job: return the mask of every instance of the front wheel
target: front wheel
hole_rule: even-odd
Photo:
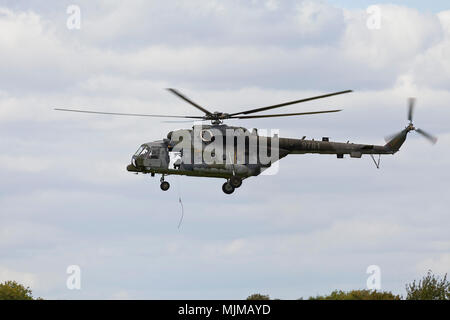
[[[163,181],[160,186],[161,190],[166,191],[170,188],[170,186],[169,182],[165,181]]]
[[[242,178],[238,176],[231,176],[229,180],[229,183],[235,188],[239,188],[242,184]]]
[[[223,184],[222,189],[225,194],[231,194],[233,193],[235,189],[230,183],[227,182]]]

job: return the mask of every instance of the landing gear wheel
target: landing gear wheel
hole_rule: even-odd
[[[223,184],[222,189],[225,194],[232,194],[234,192],[235,188],[228,182],[227,182]]]
[[[166,191],[170,188],[170,186],[169,182],[165,181],[163,181],[160,186],[161,190]]]
[[[242,178],[241,178],[237,176],[231,176],[229,180],[229,183],[235,188],[239,188],[242,184]]]

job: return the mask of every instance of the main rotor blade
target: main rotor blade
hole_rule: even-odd
[[[315,114],[328,113],[339,112],[343,110],[327,110],[325,111],[318,111],[308,112],[296,113],[276,114],[261,115],[245,116],[240,116],[230,117],[230,119],[243,119],[260,118],[279,117],[293,116],[306,115]]]
[[[190,120],[176,120],[160,121],[163,123],[191,123],[199,121],[209,121],[205,119],[192,119]]]
[[[167,90],[171,92],[175,95],[192,105],[203,112],[208,115],[212,114],[212,113],[194,102],[176,90],[172,88],[167,88]]]
[[[433,144],[435,144],[436,143],[438,139],[430,134],[420,129],[416,129],[415,131],[422,135],[427,139]]]
[[[233,116],[243,114],[247,114],[259,112],[285,106],[304,102],[319,99],[328,97],[352,92],[352,90],[345,90],[347,91],[342,91],[323,95],[307,98],[299,100],[293,101],[288,102],[270,106],[259,108],[254,109],[241,112],[230,114],[230,116]]]
[[[161,117],[174,118],[203,119],[203,117],[201,116],[183,116],[163,115],[155,115],[145,114],[125,113],[105,112],[94,111],[84,110],[69,109],[59,108],[54,108],[54,110],[59,111],[78,112],[78,113],[99,114],[111,115],[128,116],[152,117]]]
[[[412,122],[414,109],[415,104],[415,100],[417,99],[411,97],[411,98],[408,99],[408,119],[411,123]]]

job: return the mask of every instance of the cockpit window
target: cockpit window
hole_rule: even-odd
[[[135,153],[134,155],[137,156],[143,151],[144,147],[145,146],[141,146]]]
[[[143,155],[147,154],[149,150],[147,146],[142,146],[136,151],[135,156]]]

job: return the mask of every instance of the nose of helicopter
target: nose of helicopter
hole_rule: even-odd
[[[127,165],[126,169],[128,170],[126,171],[133,172],[138,172],[137,168],[132,164],[128,164],[130,165]]]
[[[127,165],[127,171],[136,172],[138,171],[136,167],[135,168],[134,164],[130,163],[132,164]]]
[[[127,171],[133,172],[137,172],[138,170],[136,166],[135,157],[134,155],[131,160],[131,164],[127,165],[126,170],[127,168]]]

